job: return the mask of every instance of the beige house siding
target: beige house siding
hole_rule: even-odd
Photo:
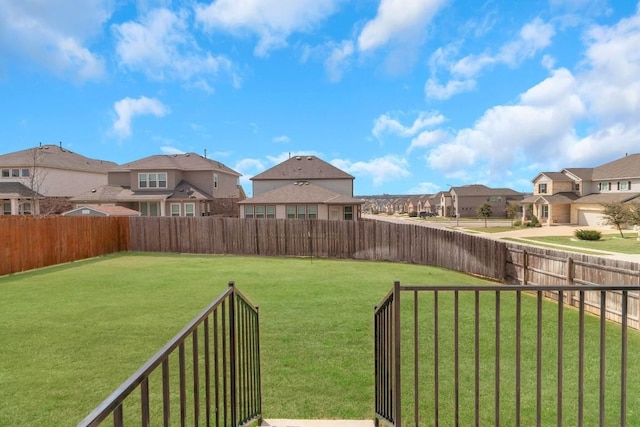
[[[550,195],[562,192],[572,192],[574,183],[571,181],[552,181],[548,176],[543,176],[534,182],[534,195]],[[540,193],[540,184],[547,184],[547,189],[545,193]]]
[[[89,189],[107,184],[107,174],[103,173],[94,173],[82,171],[75,171],[56,169],[43,169],[41,182],[36,186],[39,193],[47,197],[71,197]],[[17,182],[21,182],[24,186],[30,186],[30,181],[26,179],[22,179]]]
[[[109,185],[122,186],[129,186],[131,183],[131,173],[127,171],[116,171],[118,172],[113,171],[108,173],[108,181]]]
[[[324,179],[318,180],[310,179],[307,181],[324,188],[342,194],[353,195],[353,180],[349,179]],[[269,191],[289,185],[300,180],[291,179],[293,180],[253,180],[253,198]]]

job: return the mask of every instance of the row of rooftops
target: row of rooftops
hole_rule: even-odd
[[[623,157],[596,167],[590,168],[566,168],[559,172],[542,172],[535,177],[532,181],[537,180],[542,174],[555,181],[570,181],[574,180],[591,181],[601,181],[617,179],[627,179],[640,178],[640,153],[628,154]]]

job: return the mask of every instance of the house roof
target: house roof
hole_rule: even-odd
[[[621,179],[622,178],[640,178],[640,153],[636,154],[631,154],[621,158],[597,167],[593,171],[593,180]]]
[[[301,184],[290,184],[264,193],[258,196],[238,202],[240,204],[297,204],[308,203],[331,204],[363,204],[364,200],[356,198],[329,190],[307,181]]]
[[[594,168],[565,168],[562,172],[566,171],[571,174],[582,180],[588,181],[593,179],[592,178]]]
[[[574,202],[578,197],[575,193],[569,192],[562,192],[551,195],[532,195],[527,197],[520,201],[520,203],[535,203],[542,200],[550,204],[569,204]]]
[[[553,181],[572,181],[572,179],[565,174],[561,172],[540,172],[532,181],[532,182],[536,182],[541,176],[545,176],[552,180]]]
[[[91,211],[106,216],[139,216],[142,214],[138,211],[121,206],[98,205],[96,206],[82,206],[65,212],[61,215],[71,215],[78,212],[85,215],[91,215],[91,213],[84,213],[85,210]]]
[[[172,195],[168,199],[178,199],[176,200],[185,199],[194,199],[198,200],[213,199],[213,197],[205,192],[187,182],[183,180],[174,188]]]
[[[214,198],[200,189],[186,181],[182,180],[173,190],[133,190],[129,187],[109,185],[105,185],[90,189],[71,198],[70,201],[75,203],[90,202],[127,202],[159,200],[209,200]]]
[[[349,179],[354,180],[353,176],[326,162],[315,156],[295,156],[251,178],[251,180],[307,180],[330,179]]]
[[[522,196],[522,193],[516,191],[508,188],[490,188],[483,185],[477,184],[468,185],[457,187],[452,187],[451,191],[455,191],[456,195],[461,196],[491,196],[495,195],[506,196]]]
[[[30,198],[34,197],[34,192],[22,183],[16,182],[0,182],[0,197],[5,198]],[[35,193],[35,198],[43,198],[44,196],[38,193]]]
[[[104,173],[118,167],[116,163],[108,161],[93,159],[77,154],[65,148],[55,145],[44,145],[6,154],[0,155],[0,167],[33,167],[34,163],[38,167],[98,173]]]
[[[596,193],[587,195],[582,197],[575,201],[575,203],[586,204],[599,204],[618,203],[622,203],[627,202],[636,198],[640,196],[640,193],[635,193],[617,192],[615,193]]]
[[[118,170],[171,170],[200,171],[204,170],[219,171],[238,176],[242,175],[220,162],[206,158],[195,153],[184,153],[186,154],[154,155],[121,165]]]

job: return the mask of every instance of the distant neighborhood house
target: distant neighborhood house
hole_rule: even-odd
[[[41,145],[36,147],[0,155],[0,197],[3,215],[55,214],[60,213],[73,206],[67,201],[70,197],[81,191],[87,186],[96,187],[107,183],[107,171],[117,165],[112,162],[88,158],[75,153],[58,145]]]
[[[640,202],[640,154],[632,154],[602,165],[592,168],[567,168],[557,172],[541,172],[533,180],[533,195],[525,199],[521,202],[530,208],[534,214],[545,225],[557,224],[602,225],[603,219],[603,204],[618,203],[631,203]]]
[[[253,197],[240,201],[240,217],[250,219],[272,218],[279,219],[318,219],[341,220],[358,220],[361,216],[362,200],[353,197],[354,177],[315,156],[295,156],[251,178],[252,183]]]
[[[167,155],[155,155],[112,168],[108,173],[108,184],[89,188],[70,199],[77,208],[107,205],[119,206],[140,212],[141,216],[207,216],[214,215],[237,216],[235,203],[245,197],[239,182],[240,174],[221,163],[193,153]]]

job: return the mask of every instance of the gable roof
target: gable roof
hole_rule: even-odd
[[[4,198],[30,198],[34,197],[34,193],[35,192],[23,184],[18,182],[0,182],[0,196]],[[35,193],[35,198],[44,198],[44,196],[38,193]]]
[[[471,185],[467,185],[459,187],[452,187],[451,191],[455,191],[456,195],[461,196],[490,196],[494,195],[499,196],[522,196],[522,193],[516,191],[508,188],[490,188],[486,186],[479,184],[475,184]]]
[[[582,197],[576,200],[574,203],[602,204],[615,203],[624,203],[634,199],[640,196],[640,193],[594,193]]]
[[[553,181],[573,181],[570,177],[565,174],[561,172],[541,172],[531,181],[535,183],[540,177],[545,176]]]
[[[104,173],[118,167],[116,163],[108,161],[93,159],[80,155],[60,146],[54,145],[44,145],[15,152],[0,155],[0,167],[33,167],[35,162],[37,167],[99,173]]]
[[[593,174],[594,168],[565,168],[562,172],[566,171],[569,173],[582,180],[591,180]]]
[[[264,193],[258,196],[238,202],[238,204],[297,204],[308,203],[331,204],[363,204],[364,200],[356,198],[329,190],[311,183],[307,182],[300,184],[293,183]]]
[[[97,205],[95,206],[82,206],[62,213],[63,216],[78,214],[82,215],[93,216],[141,216],[141,212],[121,206],[101,205]],[[88,211],[86,213],[83,211]]]
[[[552,204],[568,204],[572,203],[579,198],[575,193],[569,192],[562,192],[551,195],[531,195],[525,198],[517,203],[535,203],[539,200],[543,200],[547,203]]]
[[[355,179],[353,176],[326,162],[315,156],[295,156],[251,178],[251,180],[297,180],[340,179]]]
[[[238,176],[242,175],[220,162],[206,158],[196,153],[186,153],[184,154],[158,155],[154,155],[147,157],[121,165],[120,169],[129,170],[155,170],[159,169],[166,170],[205,171],[219,171]]]
[[[636,178],[640,177],[640,153],[635,154],[631,154],[621,158],[597,167],[593,171],[593,180],[619,179],[622,178]]]
[[[71,202],[79,203],[88,202],[130,202],[150,200],[209,200],[214,198],[205,192],[194,186],[186,181],[182,180],[173,190],[133,190],[129,187],[110,185],[104,185],[89,190],[70,198]]]

